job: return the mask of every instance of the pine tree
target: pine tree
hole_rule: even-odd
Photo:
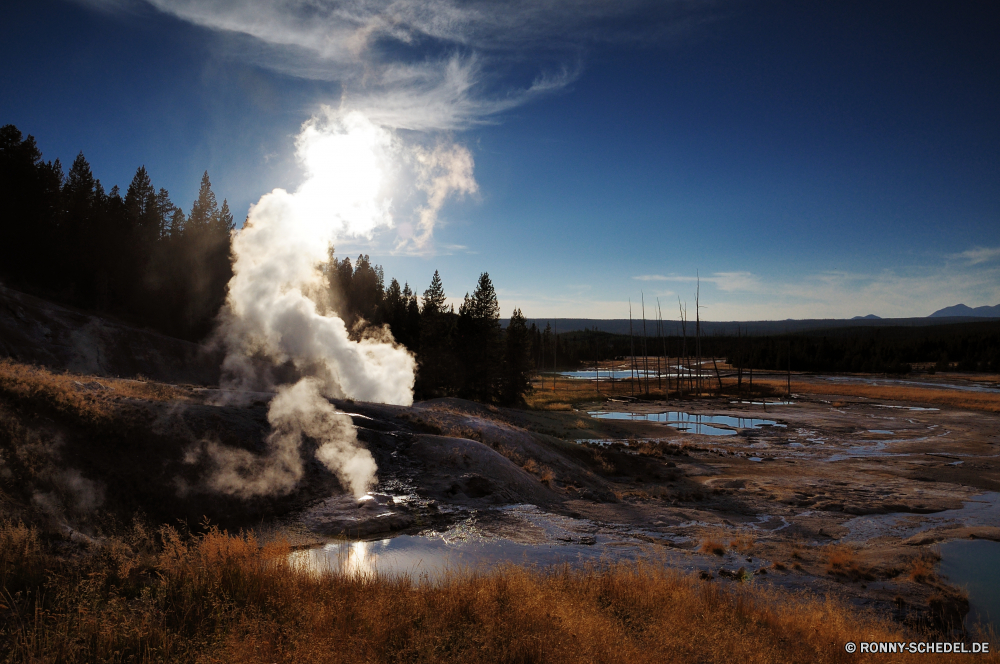
[[[459,310],[458,331],[460,342],[460,354],[464,371],[462,394],[467,398],[486,403],[494,402],[499,396],[502,358],[500,346],[499,306],[494,288],[488,274],[483,272],[471,297],[467,293]]]
[[[403,342],[407,348],[415,353],[420,350],[420,323],[421,319],[420,310],[416,293],[412,290],[407,281],[404,285],[402,295],[404,303],[403,320],[403,327],[405,331],[405,339]]]
[[[172,216],[179,209],[174,205],[170,199],[168,191],[164,188],[160,188],[155,198],[156,210],[157,232],[158,239],[162,239],[168,235],[170,229]]]
[[[378,325],[384,322],[380,318],[380,311],[384,294],[384,280],[382,267],[377,265],[373,266],[368,255],[359,255],[356,261],[347,298],[350,310],[357,316],[371,324]]]
[[[94,304],[93,274],[91,262],[96,256],[98,248],[94,232],[95,210],[99,191],[98,184],[84,155],[81,151],[74,160],[62,189],[59,231],[55,239],[55,253],[58,257],[55,273],[56,286],[66,298],[81,306],[90,306]]]
[[[229,208],[227,199],[224,199],[222,207],[215,221],[214,227],[215,231],[218,235],[228,237],[235,227],[234,218]]]
[[[198,197],[192,204],[190,213],[188,217],[188,228],[195,233],[200,233],[209,229],[213,221],[217,219],[219,214],[216,196],[212,190],[209,175],[206,170],[202,177]]]
[[[419,313],[419,338],[418,371],[416,386],[417,393],[424,397],[436,397],[457,394],[461,384],[461,377],[454,354],[455,322],[456,317],[453,310],[445,309],[445,293],[439,273],[435,271],[429,287],[424,293],[423,306]]]
[[[435,269],[430,285],[423,295],[423,303],[422,314],[436,314],[444,311],[445,299],[445,294],[439,272]]]
[[[519,405],[524,403],[524,395],[531,391],[530,373],[532,360],[531,355],[531,336],[527,327],[525,318],[520,309],[514,309],[506,330],[503,369],[503,378],[501,388],[500,398],[503,403],[511,405]]]
[[[182,209],[178,207],[174,207],[170,219],[168,232],[168,236],[172,239],[179,239],[185,229],[187,221],[186,217]]]
[[[0,127],[0,242],[0,274],[14,284],[51,284],[53,280],[52,245],[58,242],[57,224],[60,193],[63,179],[62,170],[58,160],[54,163],[44,163],[33,136],[24,137],[13,124]]]
[[[380,317],[384,323],[389,325],[395,339],[401,343],[403,343],[401,336],[403,332],[403,321],[405,310],[405,302],[403,301],[402,290],[397,280],[393,278],[385,292],[382,303],[382,311]]]

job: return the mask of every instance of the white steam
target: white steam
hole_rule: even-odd
[[[492,121],[498,114],[570,84],[579,75],[581,50],[588,44],[617,39],[642,39],[671,32],[703,17],[702,3],[649,0],[514,0],[504,3],[476,0],[78,0],[109,11],[147,4],[181,19],[228,36],[223,42],[238,58],[298,77],[338,81],[342,92],[338,110],[326,109],[304,125],[296,146],[306,179],[294,192],[276,188],[251,208],[247,225],[233,237],[234,272],[220,326],[220,338],[226,350],[223,369],[224,387],[249,390],[274,388],[274,376],[291,366],[302,380],[279,388],[268,415],[274,429],[265,459],[215,445],[205,447],[218,467],[212,482],[217,490],[245,496],[287,491],[302,477],[301,440],[304,435],[320,441],[317,457],[357,494],[374,482],[375,463],[357,444],[354,429],[326,400],[338,397],[410,405],[416,365],[411,354],[382,335],[352,341],[341,318],[321,313],[309,296],[322,286],[317,266],[327,258],[328,245],[394,225],[389,190],[410,176],[412,190],[424,196],[398,226],[397,250],[428,253],[440,212],[449,197],[476,193],[472,156],[466,148],[446,141],[441,134]],[[412,138],[416,132],[433,133],[432,139]]]
[[[321,314],[306,293],[315,289],[323,278],[316,266],[326,258],[329,243],[346,236],[369,235],[378,226],[392,223],[383,186],[383,165],[395,148],[391,134],[355,112],[308,122],[298,140],[299,155],[307,172],[305,182],[293,193],[277,188],[251,208],[248,224],[233,239],[234,275],[229,285],[228,304],[221,331],[227,352],[223,367],[226,386],[241,389],[262,389],[269,383],[252,358],[264,356],[277,366],[290,361],[300,373],[316,377],[325,396],[406,405],[411,404],[415,364],[412,355],[401,347],[373,339],[351,340],[342,319]]]
[[[234,269],[219,335],[227,353],[223,365],[223,387],[241,391],[272,388],[270,367],[291,364],[302,379],[295,384],[280,386],[267,415],[274,431],[268,439],[269,453],[263,458],[210,443],[205,449],[218,468],[210,483],[217,491],[244,496],[289,492],[302,476],[301,442],[303,434],[321,443],[316,455],[357,496],[374,483],[376,465],[368,451],[360,448],[350,418],[337,412],[326,398],[348,398],[410,406],[416,364],[412,355],[383,334],[352,340],[341,318],[322,314],[307,294],[319,288],[323,277],[317,267],[326,257],[330,243],[348,236],[369,236],[377,227],[392,225],[385,172],[402,147],[389,130],[376,126],[360,113],[328,112],[307,122],[297,140],[298,155],[305,170],[305,180],[295,192],[275,188],[251,208],[247,225],[233,237]]]
[[[358,447],[356,433],[349,416],[336,410],[322,395],[320,380],[306,378],[291,386],[281,386],[276,397],[271,401],[268,417],[272,430],[267,439],[268,452],[264,457],[212,443],[206,444],[205,451],[215,465],[215,472],[210,481],[211,488],[222,493],[244,497],[272,494],[285,494],[294,489],[305,471],[300,450],[303,435],[321,442],[315,456],[356,496],[362,496],[374,483],[376,464],[368,450]]]
[[[453,195],[475,194],[478,190],[478,185],[473,175],[474,165],[472,154],[463,146],[454,144],[450,145],[441,143],[432,150],[416,147],[413,152],[417,167],[417,175],[416,186],[427,195],[426,204],[418,209],[419,219],[415,235],[407,224],[401,225],[400,231],[401,247],[410,239],[418,250],[427,247],[437,223],[439,213],[447,199]]]

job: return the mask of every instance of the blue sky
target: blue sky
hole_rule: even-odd
[[[393,194],[393,227],[381,227],[370,237],[337,238],[338,253],[368,253],[392,275],[423,290],[437,268],[449,295],[461,297],[486,270],[497,287],[504,316],[517,305],[530,317],[623,318],[641,293],[674,315],[678,296],[693,307],[696,274],[700,276],[704,317],[711,320],[924,315],[950,304],[991,305],[1000,302],[1000,56],[998,11],[988,3],[598,2],[473,2],[398,0],[394,3],[286,0],[279,12],[264,2],[171,0],[14,0],[0,27],[0,120],[35,135],[46,158],[69,162],[82,149],[106,187],[127,185],[139,164],[187,210],[204,169],[240,219],[259,197],[276,187],[295,188],[302,178],[294,143],[302,125],[328,106],[362,111],[409,146],[456,145],[474,158],[475,193],[448,190],[427,241],[417,246],[399,239],[427,192],[401,177]]]

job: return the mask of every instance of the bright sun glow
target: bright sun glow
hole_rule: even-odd
[[[377,226],[391,226],[390,201],[384,191],[385,174],[394,151],[393,137],[388,131],[375,125],[359,112],[352,112],[338,118],[315,119],[306,125],[298,139],[298,155],[305,168],[306,178],[294,195],[297,218],[302,231],[323,244],[322,253],[326,251],[326,243],[335,235],[370,236]]]

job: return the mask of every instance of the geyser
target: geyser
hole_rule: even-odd
[[[262,460],[212,444],[205,449],[218,468],[210,484],[219,491],[244,496],[289,492],[302,475],[300,444],[303,434],[320,442],[316,457],[337,475],[343,485],[360,497],[375,481],[376,466],[369,452],[358,446],[350,418],[334,409],[327,397],[411,405],[415,370],[414,357],[386,333],[351,340],[342,318],[321,312],[307,294],[318,290],[322,277],[317,266],[326,259],[329,244],[347,236],[370,236],[377,227],[393,224],[385,184],[385,166],[401,151],[392,132],[374,124],[360,113],[328,110],[305,124],[297,140],[297,153],[305,171],[305,181],[292,193],[278,188],[263,196],[251,209],[247,223],[233,238],[234,267],[226,305],[220,315],[219,337],[225,348],[222,387],[235,391],[278,389],[267,414],[274,430],[268,441],[271,452]],[[270,367],[290,363],[301,377],[294,385],[275,385]]]

